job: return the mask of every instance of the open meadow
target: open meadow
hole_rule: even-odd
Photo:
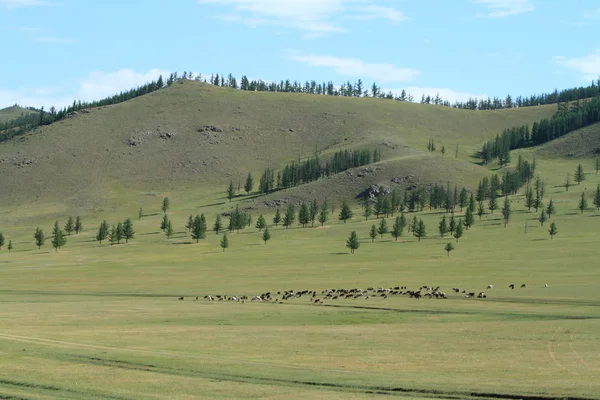
[[[367,233],[375,218],[365,220],[357,203],[352,203],[354,217],[345,224],[337,219],[339,204],[324,227],[303,228],[296,224],[290,229],[272,226],[273,210],[264,211],[273,238],[265,245],[256,227],[229,234],[230,246],[224,253],[219,246],[221,236],[208,231],[207,238],[196,245],[183,228],[189,214],[204,213],[210,230],[217,213],[229,210],[240,198],[228,203],[220,187],[193,197],[186,193],[139,193],[139,202],[146,214],[139,222],[135,215],[99,213],[84,217],[84,232],[68,237],[67,245],[56,253],[49,242],[37,251],[32,236],[37,224],[50,236],[54,206],[23,208],[23,215],[14,212],[2,214],[3,234],[14,243],[10,255],[5,246],[0,253],[0,399],[184,399],[197,398],[338,399],[386,398],[527,399],[600,399],[600,281],[598,236],[600,213],[592,209],[592,194],[600,179],[593,171],[591,160],[585,161],[586,180],[567,191],[561,185],[567,172],[573,172],[577,164],[573,159],[538,159],[538,170],[547,185],[546,198],[554,201],[558,213],[540,228],[536,213],[525,210],[523,194],[511,196],[512,217],[505,228],[500,211],[485,215],[459,240],[440,238],[436,228],[443,212],[434,210],[414,213],[426,223],[427,237],[420,241],[405,231],[397,242],[388,234],[372,243]],[[377,293],[357,298],[326,299],[323,290],[407,287],[415,291],[423,286],[440,287],[448,299],[432,299]],[[130,216],[134,221],[135,237],[128,244],[112,245],[95,241],[97,227],[104,218],[111,224]],[[169,196],[172,205],[168,213],[176,232],[170,240],[159,230],[162,197]],[[323,303],[313,304],[311,294],[282,301],[283,292],[314,290]],[[344,243],[354,229],[362,244],[352,256]],[[207,300],[206,295],[249,296],[246,302]],[[576,202],[585,189],[590,208],[581,215]],[[250,301],[251,297],[267,292],[278,301]],[[558,235],[551,241],[547,230],[551,221],[557,223]],[[486,293],[486,299],[466,298],[462,291]],[[452,241],[456,249],[447,256],[443,245]],[[522,152],[528,157],[536,152],[530,148]]]

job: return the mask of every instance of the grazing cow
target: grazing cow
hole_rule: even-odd
[[[205,295],[207,296],[204,296],[204,298],[210,301],[213,301],[214,300],[213,296],[209,295]]]
[[[509,287],[510,289],[514,289],[515,285],[514,284],[510,284]]]
[[[543,287],[547,288],[548,286],[548,284],[544,284],[546,285]]]
[[[194,301],[197,301],[198,300],[198,296],[197,295]]]
[[[184,300],[184,297],[179,297],[178,300],[180,300],[180,301]]]
[[[491,284],[487,286],[487,289],[493,289],[493,284],[492,286]]]
[[[526,286],[526,284],[522,284],[521,287],[521,288],[525,288]]]
[[[252,298],[251,301],[262,301],[261,297],[260,296],[256,296]]]

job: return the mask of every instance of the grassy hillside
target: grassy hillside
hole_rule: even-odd
[[[540,146],[536,150],[536,154],[542,157],[551,158],[572,158],[579,159],[600,156],[600,122],[569,134]]]
[[[35,111],[18,106],[12,106],[0,110],[0,123],[4,122],[20,117],[20,116],[34,113],[38,113]]]
[[[127,102],[91,110],[64,121],[39,128],[24,136],[0,145],[0,183],[3,188],[1,201],[6,205],[41,203],[53,204],[54,213],[72,209],[89,211],[114,207],[136,207],[142,192],[178,192],[193,195],[199,191],[225,188],[229,180],[243,180],[249,170],[259,174],[265,167],[282,165],[299,157],[309,156],[318,149],[324,157],[335,150],[377,146],[383,151],[383,160],[399,166],[393,175],[403,175],[402,165],[410,165],[426,155],[428,139],[434,137],[438,150],[446,146],[446,172],[454,168],[452,162],[458,144],[458,163],[469,159],[484,141],[507,127],[527,123],[552,114],[556,106],[476,112],[441,107],[363,98],[334,98],[298,94],[245,92],[187,81]],[[478,174],[474,173],[465,179],[459,174],[448,174],[453,182],[474,185]],[[418,157],[410,162],[401,162],[402,157]]]

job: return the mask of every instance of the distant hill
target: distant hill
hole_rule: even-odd
[[[225,190],[230,180],[242,183],[250,170],[257,181],[266,167],[280,167],[289,162],[319,153],[323,159],[339,149],[379,148],[383,155],[380,171],[364,176],[353,185],[327,185],[322,181],[311,184],[311,190],[322,191],[324,196],[348,197],[361,187],[407,175],[416,183],[441,181],[472,186],[489,170],[469,162],[482,143],[506,128],[532,122],[552,115],[557,110],[555,105],[486,111],[473,111],[369,98],[350,98],[302,94],[241,91],[188,80],[120,104],[85,110],[60,122],[38,128],[24,135],[0,144],[0,199],[4,204],[45,203],[61,204],[64,208],[101,209],[125,202],[136,203],[140,193],[175,191],[184,192]],[[432,156],[426,149],[430,139],[434,139],[437,150]],[[439,152],[443,146],[446,150],[445,157]]]
[[[536,151],[537,154],[543,157],[578,158],[600,156],[600,123],[597,123],[578,130],[540,146]]]
[[[38,112],[30,109],[24,108],[17,105],[9,107],[0,110],[0,123],[4,122],[20,117],[20,116],[35,113],[37,114]]]

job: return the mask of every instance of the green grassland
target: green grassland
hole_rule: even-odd
[[[438,398],[461,399],[600,399],[600,304],[597,242],[600,212],[590,209],[581,215],[576,203],[583,190],[590,196],[600,181],[589,154],[565,157],[569,144],[554,152],[534,147],[520,152],[526,158],[536,157],[538,172],[547,185],[545,203],[552,197],[558,213],[541,228],[535,213],[526,211],[522,194],[511,197],[513,216],[505,228],[499,210],[478,220],[459,242],[437,235],[437,224],[443,213],[433,210],[415,213],[426,222],[428,237],[420,241],[406,233],[396,242],[389,234],[371,243],[367,233],[375,218],[365,221],[354,201],[354,218],[345,224],[336,218],[340,200],[375,182],[388,182],[391,177],[413,175],[417,183],[450,182],[473,187],[489,170],[472,162],[473,151],[500,129],[550,115],[552,107],[486,112],[473,112],[365,99],[331,99],[312,96],[238,92],[187,82],[132,101],[82,114],[0,146],[2,157],[37,154],[35,163],[20,167],[0,163],[2,182],[15,199],[0,216],[0,229],[15,248],[9,255],[5,245],[0,252],[0,399],[179,399],[208,398],[305,399]],[[224,191],[229,180],[264,168],[266,163],[280,164],[313,151],[317,136],[324,151],[381,144],[385,159],[363,178],[357,176],[358,169],[301,187],[273,194],[266,198],[328,198],[337,210],[324,227],[271,227],[274,210],[261,207],[252,216],[264,211],[273,237],[265,246],[255,227],[228,234],[231,246],[224,253],[214,232],[196,245],[183,228],[189,214],[205,213],[210,228],[216,215],[236,206],[259,206],[264,200],[241,195],[228,203]],[[412,299],[402,296],[331,300],[315,305],[306,296],[285,301],[209,302],[203,295],[251,296],[295,290],[408,286],[412,290],[424,285],[441,287],[449,299]],[[56,253],[48,243],[38,251],[31,236],[38,225],[50,236],[53,221],[70,215],[83,214],[85,230]],[[112,224],[127,217],[134,217],[135,237],[130,243],[112,246],[94,241],[97,225],[105,218]],[[133,129],[175,130],[174,140],[149,136],[136,147],[123,144]],[[172,201],[168,214],[177,232],[169,241],[160,230],[160,204],[165,195]],[[250,133],[220,132],[200,140],[196,129],[203,125],[248,127]],[[566,192],[562,184],[568,171],[573,173],[578,163],[585,165],[586,181]],[[429,136],[449,148],[459,144],[459,156],[423,153]],[[353,256],[344,244],[352,229],[358,232],[362,244]],[[452,287],[488,294],[486,299],[467,299]],[[184,160],[210,160],[196,173]],[[559,234],[551,241],[548,233],[549,222],[557,223]],[[456,248],[448,257],[443,246],[451,240]],[[146,212],[140,222],[136,217],[139,206]],[[228,139],[218,143],[216,136],[226,134]],[[176,159],[184,163],[175,175]],[[65,174],[53,174],[51,166]]]
[[[38,113],[37,112],[29,109],[18,106],[12,106],[0,110],[0,123],[1,123],[20,117],[20,116],[34,113]]]

